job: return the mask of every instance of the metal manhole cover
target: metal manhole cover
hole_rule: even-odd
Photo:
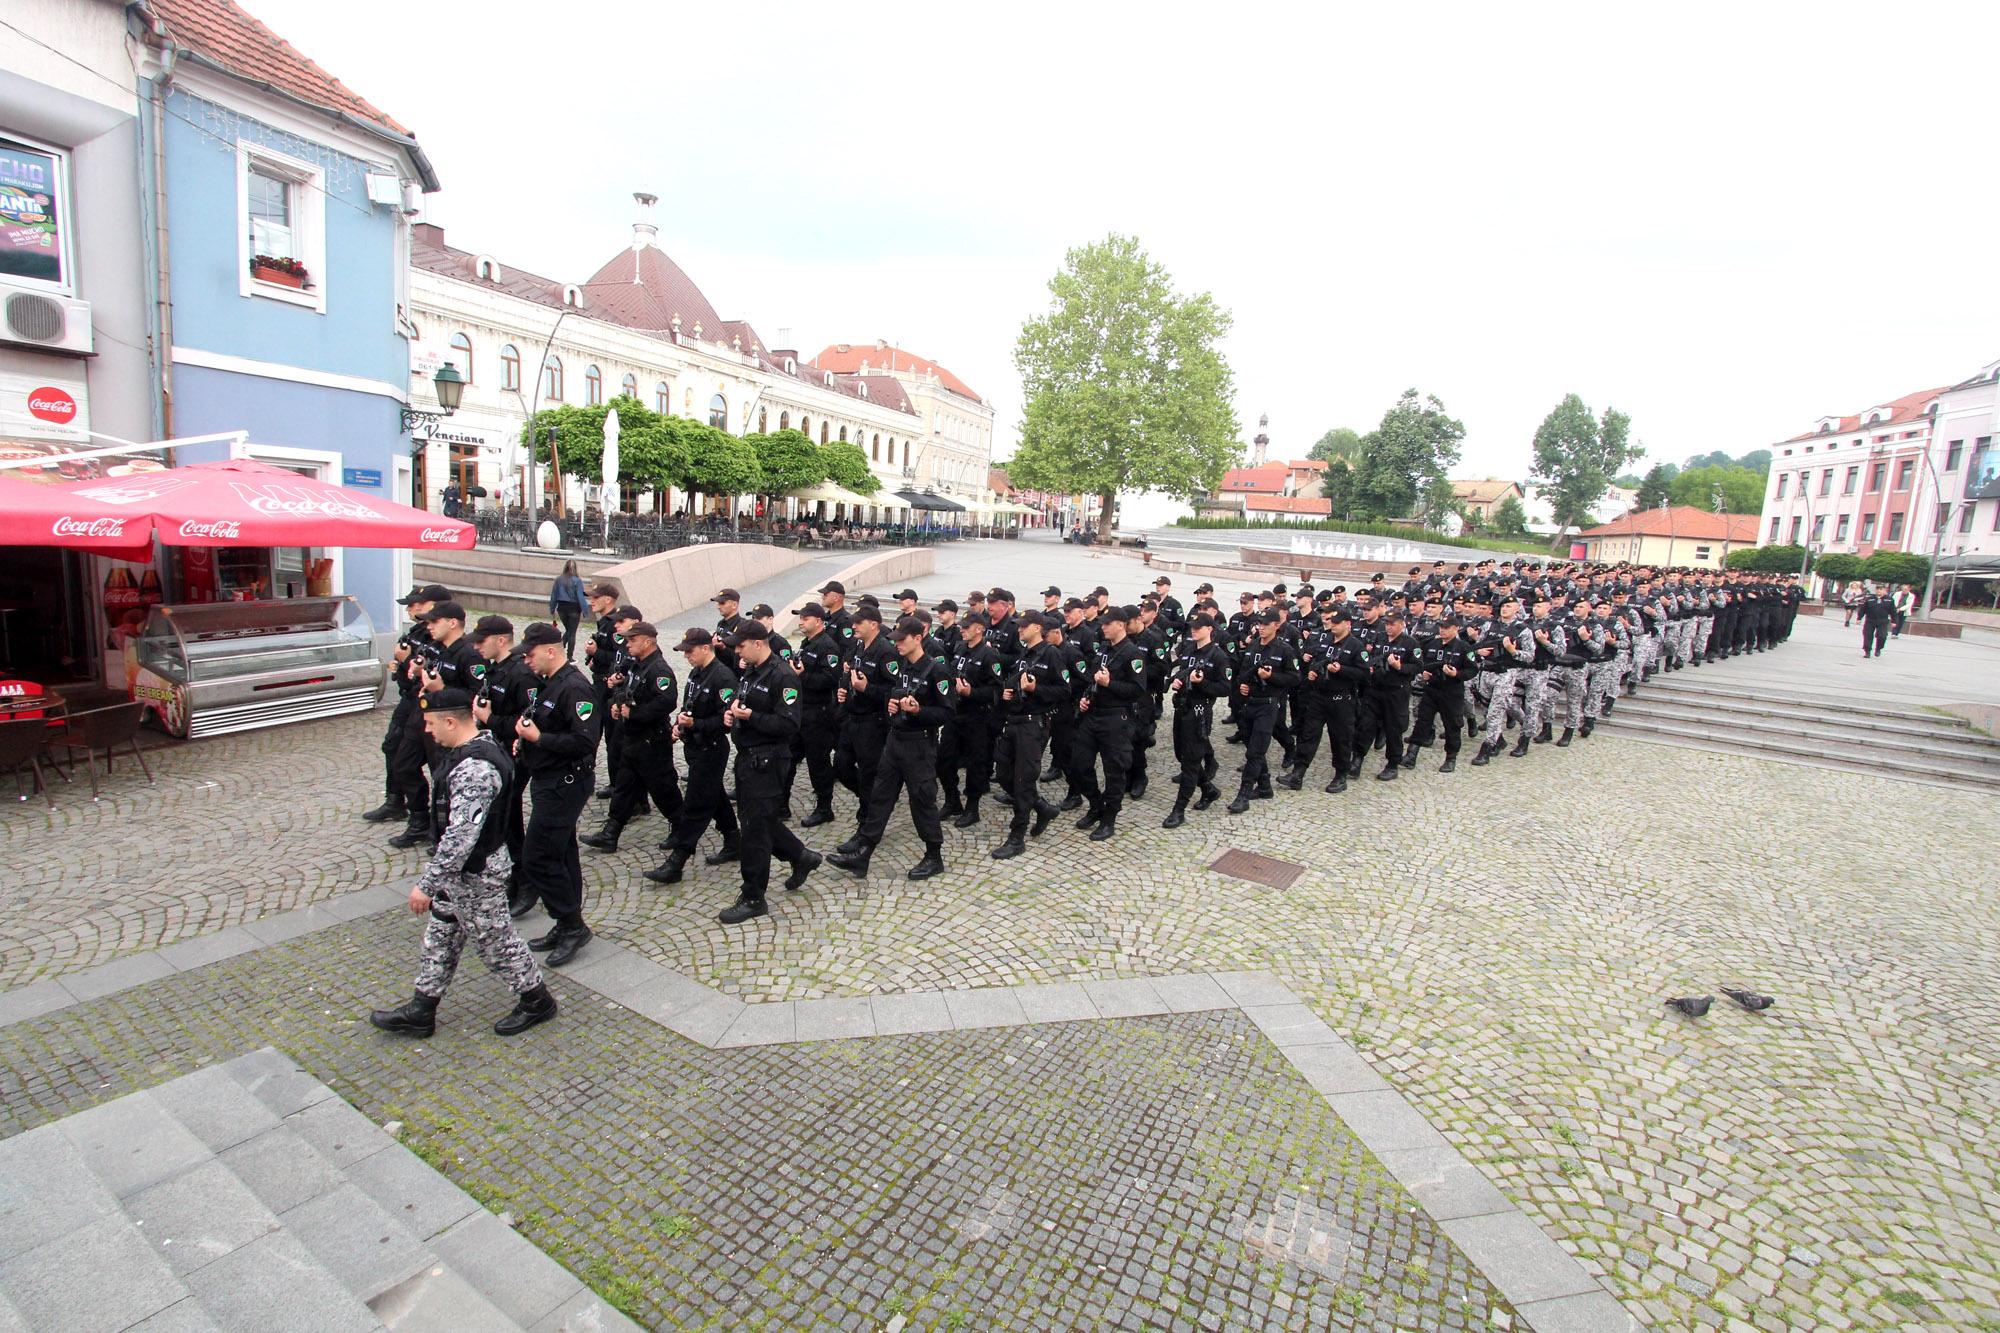
[[[1301,865],[1232,847],[1210,864],[1209,869],[1218,873],[1248,880],[1279,889],[1288,889],[1305,870]]]

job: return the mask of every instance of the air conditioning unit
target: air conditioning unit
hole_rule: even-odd
[[[88,302],[30,288],[0,284],[0,343],[32,347],[42,350],[80,356],[93,355],[94,346],[90,306]]]

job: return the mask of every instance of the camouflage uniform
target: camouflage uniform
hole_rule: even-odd
[[[1719,589],[1704,586],[1697,593],[1697,608],[1692,641],[1692,658],[1698,662],[1705,658],[1715,623],[1717,611],[1723,603]]]
[[[1528,618],[1518,614],[1515,619],[1504,624],[1495,622],[1491,629],[1492,637],[1480,646],[1495,646],[1494,658],[1505,657],[1506,664],[1491,673],[1490,699],[1486,712],[1484,742],[1490,746],[1498,746],[1504,733],[1510,706],[1519,708],[1516,692],[1524,676],[1535,675],[1528,669],[1535,658],[1535,645]]]
[[[508,909],[507,881],[513,863],[504,842],[505,814],[503,805],[496,830],[489,827],[488,815],[507,788],[509,763],[486,734],[446,756],[447,773],[437,825],[443,833],[415,888],[434,900],[414,988],[419,995],[440,999],[452,980],[468,937],[482,959],[518,996],[541,986],[543,978],[530,951],[515,929]]]

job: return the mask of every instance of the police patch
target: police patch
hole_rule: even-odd
[[[1143,671],[1145,665],[1143,658],[1135,658],[1132,662],[1132,668],[1136,671]]]
[[[789,704],[797,700],[799,696],[799,690],[792,688],[787,688],[782,691],[783,702]]]
[[[487,669],[486,664],[482,662],[471,665],[469,669],[470,674],[474,680],[480,680],[485,677]]]
[[[671,688],[673,677],[669,674],[656,677],[656,688],[664,690]]]
[[[575,704],[575,711],[579,720],[587,720],[594,711],[594,703],[587,701],[580,701]]]
[[[725,688],[720,691],[720,697],[722,701],[727,702],[733,697],[735,691],[730,688]]]
[[[950,682],[946,680],[940,680],[936,682],[937,691],[941,695],[945,695],[949,692]]]

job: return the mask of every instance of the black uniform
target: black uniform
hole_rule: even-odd
[[[1135,702],[1133,746],[1133,756],[1127,778],[1127,789],[1142,794],[1147,782],[1147,753],[1156,744],[1158,720],[1163,713],[1163,702],[1171,667],[1167,629],[1157,620],[1132,637],[1146,657],[1146,688],[1140,699]]]
[[[751,710],[751,717],[734,719],[729,727],[736,745],[735,788],[741,816],[740,855],[743,898],[761,901],[768,886],[770,863],[773,853],[796,866],[807,849],[782,819],[791,773],[791,750],[801,722],[801,688],[798,675],[775,651],[760,665],[748,668],[739,683],[737,699]]]
[[[582,926],[582,875],[576,832],[577,821],[592,793],[596,753],[601,733],[601,716],[591,684],[571,665],[567,664],[539,686],[528,718],[541,730],[539,740],[520,739],[518,760],[527,773],[531,809],[526,822],[521,871],[523,882],[537,892],[557,926]]]
[[[870,849],[880,843],[899,791],[907,793],[913,822],[928,852],[940,848],[943,838],[938,808],[938,730],[954,715],[955,679],[948,667],[922,654],[911,662],[897,658],[898,669],[887,696],[899,701],[899,709],[892,717],[885,712],[887,735],[874,776],[860,838]]]
[[[590,640],[591,650],[588,657],[588,667],[600,718],[606,723],[601,729],[607,760],[605,774],[607,785],[615,775],[620,757],[622,741],[620,729],[609,722],[608,709],[610,688],[607,680],[615,670],[622,647],[622,636],[615,631],[615,618],[608,613],[599,617]]]
[[[430,809],[419,804],[435,784],[428,777],[439,758],[439,749],[425,732],[423,709],[413,705],[406,717],[407,743],[397,749],[396,758],[401,786],[409,812],[409,831],[415,833],[429,827],[434,837],[443,831],[432,826]],[[487,665],[467,636],[462,635],[448,646],[427,638],[415,654],[427,673],[414,683],[413,699],[423,696],[429,675],[435,675],[446,687],[476,694],[483,686]]]
[[[1364,700],[1375,721],[1375,730],[1384,740],[1387,764],[1400,765],[1403,757],[1404,737],[1409,725],[1409,704],[1411,684],[1420,667],[1419,650],[1414,639],[1406,631],[1390,637],[1386,633],[1380,650],[1372,655],[1375,665]]]
[[[1054,719],[1070,709],[1074,685],[1068,656],[1064,649],[1044,642],[1023,650],[1015,672],[1003,681],[997,707],[1002,722],[996,750],[996,778],[1013,811],[1009,835],[1017,840],[1026,830],[1032,813],[1053,814],[1039,796],[1037,784],[1043,756],[1051,736]],[[1035,681],[1033,690],[1022,688],[1026,678]]]
[[[730,749],[724,714],[737,689],[737,677],[719,655],[690,674],[683,693],[682,712],[689,718],[681,737],[687,768],[686,792],[670,841],[670,848],[684,857],[692,855],[711,820],[728,845],[734,844],[739,830],[735,812],[723,791]]]
[[[671,729],[679,698],[677,675],[657,646],[649,656],[620,664],[625,680],[619,688],[620,698],[629,697],[631,713],[620,725],[623,736],[620,767],[613,775],[613,798],[608,817],[620,826],[643,813],[648,800],[671,822],[677,815],[683,802],[673,758]]]
[[[487,701],[491,710],[486,725],[499,747],[509,754],[513,753],[517,720],[533,706],[541,683],[526,663],[524,653],[517,649],[511,656],[488,666],[479,697]],[[509,850],[513,879],[518,880],[525,834],[523,806],[527,778],[523,765],[509,765],[510,780],[501,797],[506,811],[506,844]]]
[[[385,759],[385,794],[393,801],[402,801],[409,813],[429,809],[430,802],[420,726],[414,736],[409,734],[412,715],[419,712],[416,701],[419,685],[408,677],[409,662],[427,655],[433,649],[428,623],[419,621],[411,625],[398,639],[397,648],[407,654],[395,677],[398,699],[380,747]],[[419,805],[409,806],[412,790],[419,783],[423,789],[417,793]]]
[[[1131,763],[1135,715],[1146,693],[1147,656],[1142,646],[1129,636],[1114,645],[1107,639],[1098,642],[1094,662],[1085,665],[1090,677],[1076,743],[1078,776],[1092,815],[1113,822],[1122,806]],[[1102,789],[1098,785],[1096,763],[1102,757],[1104,774]],[[1108,684],[1096,681],[1099,671],[1108,672]]]
[[[1323,734],[1328,738],[1335,778],[1343,778],[1356,760],[1355,735],[1357,712],[1371,673],[1371,657],[1365,640],[1353,631],[1337,638],[1331,630],[1324,630],[1306,641],[1311,658],[1302,658],[1302,674],[1305,679],[1301,692],[1303,722],[1294,749],[1294,769],[1300,781],[1316,759]]]
[[[860,672],[865,678],[865,688],[857,689],[850,674],[842,677],[840,688],[846,690],[834,771],[836,780],[857,795],[860,824],[866,825],[875,780],[888,732],[887,700],[895,688],[902,665],[886,633],[877,635],[872,644],[864,646],[858,635],[851,643],[845,664],[846,673]]]
[[[963,682],[967,690],[960,694],[954,684],[954,711],[940,734],[938,772],[946,797],[947,812],[960,805],[959,770],[964,769],[964,803],[974,806],[990,789],[996,721],[995,709],[1002,688],[1004,667],[999,653],[987,642],[975,650],[963,648],[949,660],[954,682]]]
[[[1214,701],[1228,693],[1231,685],[1228,654],[1216,641],[1200,647],[1190,638],[1178,643],[1171,666],[1169,689],[1173,699],[1172,739],[1177,766],[1177,784],[1182,801],[1198,788],[1209,792],[1219,768],[1212,744],[1212,718]]]
[[[1433,743],[1438,719],[1442,719],[1446,756],[1457,756],[1465,728],[1465,683],[1479,672],[1479,660],[1473,642],[1462,632],[1450,641],[1440,636],[1420,649],[1419,696],[1411,739],[1413,747]]]
[[[1865,596],[1857,609],[1863,625],[1863,656],[1879,656],[1887,641],[1894,615],[1893,597],[1885,593],[1873,593]]]
[[[1242,669],[1236,677],[1237,697],[1242,698],[1246,730],[1246,750],[1239,801],[1247,795],[1270,795],[1268,752],[1279,717],[1280,701],[1296,688],[1301,675],[1299,654],[1287,638],[1275,637],[1266,645],[1259,635],[1244,652]]]
[[[841,641],[835,631],[825,629],[803,642],[791,662],[798,676],[801,695],[797,746],[806,765],[816,811],[829,809],[835,780],[834,752],[839,740],[839,719],[834,693],[842,684],[844,655]]]

